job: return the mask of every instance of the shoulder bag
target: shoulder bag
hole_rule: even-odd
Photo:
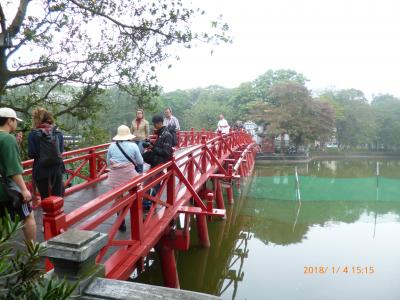
[[[129,157],[122,148],[121,146],[117,141],[116,144],[117,146],[121,152],[125,157],[127,159],[134,165],[136,172],[137,170],[137,165],[132,158]]]
[[[16,208],[22,207],[21,206],[23,202],[23,197],[21,193],[15,188],[18,186],[14,187],[10,186],[9,181],[5,175],[2,170],[0,170],[0,174],[1,176],[0,180],[2,185],[5,191],[9,198],[9,203],[10,201],[13,207],[13,208],[18,209]]]

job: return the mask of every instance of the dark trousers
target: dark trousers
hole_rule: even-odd
[[[63,197],[64,195],[64,189],[63,178],[62,174],[56,174],[52,176],[53,177],[38,179],[40,180],[35,180],[35,184],[39,191],[42,200],[50,196],[58,196]]]

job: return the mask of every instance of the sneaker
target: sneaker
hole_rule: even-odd
[[[119,227],[119,231],[124,232],[126,232],[127,228],[125,222],[125,220],[123,220],[123,221]]]

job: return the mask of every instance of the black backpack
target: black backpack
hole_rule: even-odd
[[[38,128],[40,138],[39,139],[40,142],[39,147],[39,165],[42,167],[49,167],[56,166],[62,164],[62,155],[60,151],[60,142],[58,137],[56,127],[53,127],[51,131],[48,133],[39,129]]]

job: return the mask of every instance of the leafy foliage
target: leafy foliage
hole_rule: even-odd
[[[332,136],[334,127],[334,113],[333,108],[326,103],[315,101],[311,96],[309,91],[303,86],[298,83],[287,81],[287,82],[275,84],[270,89],[268,95],[269,102],[259,101],[253,104],[251,115],[257,120],[269,125],[268,126],[268,134],[273,137],[284,133],[288,134],[295,145],[307,144],[315,140],[324,140],[328,139]]]
[[[341,147],[357,147],[355,146],[374,143],[376,126],[375,123],[375,114],[373,109],[367,101],[362,91],[351,89],[346,90],[327,91],[320,97],[328,99],[329,103],[334,103],[333,107],[337,108],[338,116],[336,119],[337,135],[338,142]]]
[[[0,40],[5,42],[0,45],[0,95],[5,96],[0,98],[0,106],[6,105],[26,114],[35,106],[53,106],[57,115],[72,114],[81,118],[88,118],[95,108],[98,94],[102,91],[101,87],[118,86],[128,92],[138,92],[138,86],[148,91],[153,91],[156,84],[156,68],[159,63],[169,58],[179,58],[175,55],[177,47],[191,48],[196,42],[218,43],[231,41],[226,34],[229,27],[219,19],[211,22],[208,32],[192,31],[192,22],[206,13],[202,10],[188,5],[181,0],[160,0],[138,1],[123,0],[103,1],[68,0],[21,0],[18,5],[15,1],[1,2],[0,7]],[[15,104],[9,92],[18,87],[28,87],[26,96],[21,96]],[[67,85],[73,85],[69,99],[58,98],[57,90]],[[40,88],[30,89],[33,83],[41,83]]]
[[[13,222],[8,214],[0,220],[0,299],[19,299],[34,300],[39,299],[66,299],[72,294],[77,285],[69,285],[66,281],[50,280],[45,279],[43,270],[38,268],[40,257],[43,253],[44,249],[37,243],[25,241],[25,251],[18,250],[17,242],[13,241],[18,233],[22,228],[22,223],[17,221]]]
[[[289,70],[282,69],[277,70],[269,70],[260,76],[255,80],[253,82],[254,89],[258,99],[263,100],[261,101],[271,102],[271,99],[268,98],[270,88],[274,85],[281,83],[288,82],[295,82],[300,85],[304,86],[307,80],[301,73],[297,73],[296,71],[288,69]]]
[[[384,147],[388,149],[397,150],[400,145],[400,99],[396,98],[391,95],[379,95],[375,96],[371,104],[372,108],[375,112],[376,128],[376,142],[378,145],[378,147]]]

